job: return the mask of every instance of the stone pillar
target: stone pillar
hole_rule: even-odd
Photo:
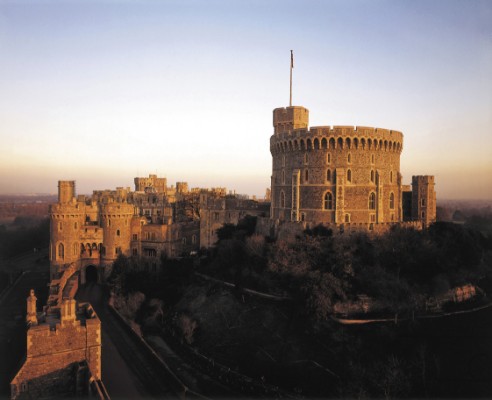
[[[36,309],[37,298],[33,289],[30,290],[30,295],[27,299],[27,309],[26,322],[31,325],[36,325],[38,324],[37,315],[37,307]]]

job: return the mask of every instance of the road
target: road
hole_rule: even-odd
[[[170,398],[174,399],[178,397],[172,390],[172,385],[168,380],[167,375],[154,359],[143,352],[133,336],[110,311],[107,305],[107,299],[104,294],[102,286],[94,283],[90,283],[80,287],[76,297],[77,301],[87,301],[91,303],[101,321],[102,337],[102,380],[112,399],[125,398]]]

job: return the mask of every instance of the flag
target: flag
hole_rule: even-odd
[[[294,68],[294,61],[293,54],[293,50],[291,50],[291,68]]]

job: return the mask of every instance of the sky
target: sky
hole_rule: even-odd
[[[405,137],[400,169],[405,183],[410,183],[412,175],[435,175],[438,199],[492,199],[492,1],[304,0],[291,0],[57,1],[0,0],[0,193],[56,193],[58,180],[76,180],[78,194],[88,194],[97,189],[133,186],[133,177],[151,174],[167,177],[169,184],[186,180],[191,187],[220,187],[262,197],[270,183],[271,161],[272,109],[288,105],[290,50],[294,50],[293,103],[310,109],[310,125],[359,125],[401,130]]]

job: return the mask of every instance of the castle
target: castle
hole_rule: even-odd
[[[36,311],[36,300],[33,291],[28,299],[27,359],[11,384],[13,398],[78,394],[106,398],[107,394],[102,383],[100,362],[101,342],[100,322],[89,304],[77,305],[73,298],[79,285],[91,281],[102,282],[107,277],[114,261],[121,255],[138,259],[148,272],[156,273],[161,259],[192,255],[202,248],[213,247],[217,240],[217,230],[226,223],[236,224],[246,215],[257,216],[257,233],[278,238],[291,237],[305,229],[321,224],[341,233],[359,231],[384,232],[396,225],[406,225],[422,229],[434,222],[436,217],[436,196],[433,176],[412,176],[412,185],[403,185],[400,170],[400,157],[403,147],[403,134],[397,131],[368,127],[336,126],[309,127],[309,111],[304,107],[290,106],[273,110],[274,133],[270,139],[272,162],[271,188],[267,192],[268,203],[243,198],[227,193],[224,188],[190,189],[185,181],[169,187],[166,179],[151,175],[147,178],[134,178],[135,190],[119,187],[114,190],[94,191],[92,197],[76,196],[75,181],[58,181],[58,203],[51,205],[50,260],[50,292],[47,306],[40,316]],[[53,384],[57,391],[49,391]]]
[[[370,127],[336,126],[309,127],[309,111],[304,107],[292,106],[284,108],[278,108],[273,111],[274,134],[270,137],[270,149],[272,156],[271,197],[271,219],[279,225],[287,221],[304,222],[306,226],[320,224],[343,231],[347,230],[386,231],[392,224],[403,224],[424,228],[436,220],[436,198],[433,176],[413,176],[411,188],[402,184],[402,176],[400,172],[400,157],[403,147],[403,134],[397,131]]]
[[[59,181],[58,190],[58,203],[52,205],[50,212],[51,221],[50,252],[51,280],[60,279],[66,269],[72,266],[80,273],[80,283],[84,284],[89,279],[102,282],[108,272],[108,268],[120,254],[142,260],[145,270],[156,273],[162,257],[174,258],[195,253],[202,247],[211,247],[217,240],[216,230],[226,223],[237,223],[244,215],[268,215],[268,207],[253,200],[242,199],[233,195],[226,195],[226,188],[198,189],[188,189],[187,183],[179,182],[174,186],[168,187],[166,178],[159,178],[155,175],[151,175],[147,178],[135,178],[135,191],[121,187],[114,190],[94,191],[92,197],[75,196],[75,181]]]

